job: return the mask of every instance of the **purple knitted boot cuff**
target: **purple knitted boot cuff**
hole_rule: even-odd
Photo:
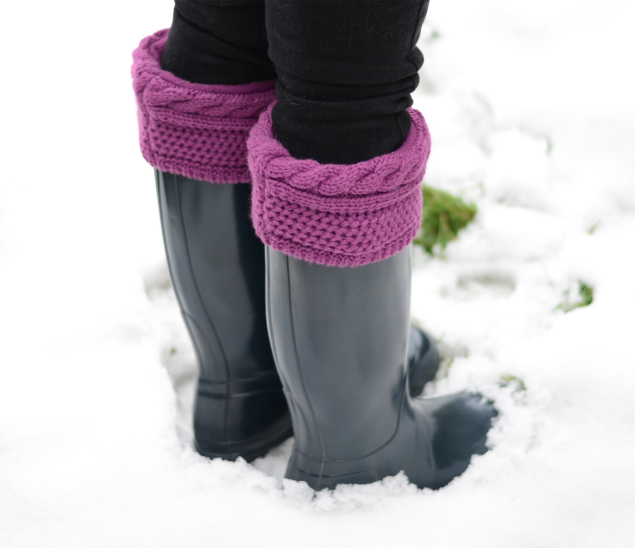
[[[271,114],[272,104],[262,115],[252,130],[248,142],[248,159],[253,181],[252,218],[256,232],[264,243],[288,255],[311,262],[332,266],[358,266],[378,261],[396,254],[412,241],[420,227],[422,214],[422,198],[421,185],[430,151],[430,135],[421,112],[409,108],[412,124],[408,138],[397,151],[352,165],[321,164],[316,161],[295,159],[274,137]]]
[[[141,151],[145,159],[155,168],[191,178],[212,182],[235,183],[245,183],[251,180],[247,164],[246,140],[250,130],[256,122],[259,115],[275,98],[275,81],[267,81],[235,86],[194,84],[178,78],[160,68],[160,62],[167,39],[168,30],[162,30],[142,40],[139,46],[133,53],[133,86],[137,102]]]

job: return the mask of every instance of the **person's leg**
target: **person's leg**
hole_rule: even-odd
[[[264,0],[176,0],[172,25],[161,63],[162,68],[187,81],[205,84],[246,84],[252,82],[276,78],[275,69],[267,54],[268,45],[265,28]]]
[[[421,185],[430,148],[429,132],[421,114],[409,108],[422,58],[415,46],[427,6],[427,0],[268,0],[266,7],[270,55],[278,71],[277,104],[263,113],[248,142],[250,166],[254,178],[252,215],[257,233],[267,246],[267,315],[273,352],[291,412],[296,444],[285,477],[306,482],[314,489],[332,488],[341,483],[369,483],[402,471],[419,487],[442,487],[466,469],[473,454],[486,452],[485,441],[495,411],[477,395],[461,394],[437,399],[410,399],[406,361],[409,327],[410,289],[410,244],[421,222]]]
[[[427,12],[428,0],[297,0],[290,1],[272,0],[267,2],[267,29],[270,45],[269,52],[278,72],[277,104],[273,112],[273,121],[277,138],[295,158],[312,158],[324,163],[351,164],[396,150],[408,136],[411,121],[406,109],[412,105],[411,94],[419,83],[418,71],[423,63],[423,56],[416,46],[421,26]]]
[[[199,377],[194,406],[194,432],[196,448],[202,455],[232,459],[242,457],[251,461],[291,435],[290,418],[268,341],[264,300],[264,250],[253,229],[249,216],[250,177],[246,164],[246,137],[260,114],[274,99],[274,71],[266,55],[267,45],[264,35],[264,5],[236,1],[226,6],[191,0],[177,0],[173,27],[145,39],[135,53],[134,84],[138,102],[142,152],[155,169],[162,227],[171,280],[198,359]]]
[[[419,85],[418,69],[422,66],[423,56],[416,46],[421,26],[427,12],[428,0],[337,0],[318,0],[292,1],[266,0],[267,34],[270,43],[269,52],[278,74],[277,101],[272,114],[276,137],[295,158],[309,158],[325,163],[349,164],[369,159],[399,148],[409,133],[411,121],[406,109],[412,105],[410,94]],[[439,355],[433,341],[417,327],[411,325],[408,349],[409,382],[411,395],[420,395],[426,382],[433,378],[439,367]]]

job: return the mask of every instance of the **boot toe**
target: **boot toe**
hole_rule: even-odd
[[[428,400],[433,408],[429,410],[428,420],[432,427],[430,444],[437,472],[434,488],[442,487],[461,474],[467,469],[473,455],[481,455],[487,452],[487,435],[492,425],[492,421],[498,414],[491,401],[485,400],[480,394],[476,394],[464,392],[456,395]]]

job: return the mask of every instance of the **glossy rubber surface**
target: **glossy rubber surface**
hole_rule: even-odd
[[[155,170],[165,247],[171,276],[183,316],[193,343],[199,367],[199,377],[194,409],[194,431],[197,450],[204,455],[232,460],[241,457],[250,460],[262,455],[292,434],[290,417],[271,352],[266,328],[263,245],[255,235],[249,216],[250,184],[213,184]]]
[[[419,487],[440,488],[467,469],[473,454],[484,454],[487,434],[496,411],[478,395],[465,393],[430,399],[411,398],[408,390],[407,349],[409,336],[410,274],[410,247],[386,260],[356,268],[326,267],[295,259],[267,247],[267,304],[268,324],[273,351],[293,420],[295,445],[286,473],[286,478],[307,482],[313,489],[333,488],[340,483],[370,483],[402,471]]]

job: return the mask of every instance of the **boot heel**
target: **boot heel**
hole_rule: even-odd
[[[194,415],[195,446],[198,452],[204,456],[234,460],[240,456],[249,461],[263,455],[293,434],[287,411],[286,402],[277,376],[269,375],[268,377],[225,382],[215,382],[199,379]]]
[[[292,427],[287,423],[281,424],[274,428],[266,437],[250,440],[247,442],[210,442],[208,439],[200,443],[195,439],[194,444],[196,451],[201,455],[210,458],[220,458],[224,460],[234,461],[240,457],[249,462],[265,455],[272,449],[280,444],[292,435]]]

